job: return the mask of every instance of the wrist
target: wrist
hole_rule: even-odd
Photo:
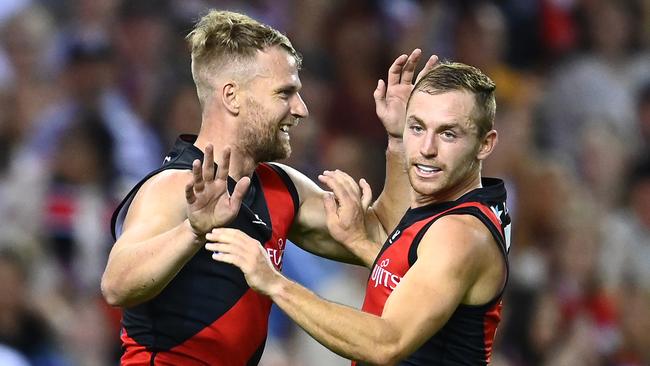
[[[387,152],[390,153],[397,153],[401,154],[404,150],[403,139],[401,135],[400,136],[388,135],[388,139]]]
[[[191,224],[189,220],[190,219],[185,219],[183,223],[183,227],[185,231],[189,233],[192,237],[193,242],[198,245],[202,246],[206,241],[205,237],[206,233],[199,233]]]
[[[367,236],[363,236],[351,241],[345,243],[348,248],[364,263],[366,267],[370,267],[373,263],[381,247],[379,244],[371,240]]]
[[[378,254],[381,249],[381,244],[367,239],[362,243],[360,244],[363,249],[363,252],[359,254],[359,258],[364,262],[366,267],[370,268],[374,262]]]
[[[282,297],[286,292],[290,281],[283,276],[278,272],[274,271],[274,275],[268,286],[267,290],[265,294],[273,300],[277,299],[278,297]]]

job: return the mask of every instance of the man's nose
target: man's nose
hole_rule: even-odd
[[[300,95],[301,94],[295,94],[295,96],[292,100],[291,111],[290,111],[292,115],[293,116],[297,118],[306,118],[309,114],[308,108]]]
[[[437,147],[436,134],[434,133],[430,133],[425,136],[424,139],[423,143],[420,150],[421,155],[425,157],[433,157],[437,156]]]

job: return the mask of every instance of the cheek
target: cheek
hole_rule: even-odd
[[[474,150],[467,146],[457,145],[452,145],[447,149],[440,151],[439,155],[448,162],[448,164],[452,165],[459,169],[468,168],[471,164],[471,163],[475,158],[476,154]]]

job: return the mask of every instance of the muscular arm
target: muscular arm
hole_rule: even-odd
[[[121,306],[132,306],[148,300],[160,293],[201,246],[205,242],[204,235],[216,227],[220,227],[234,219],[239,211],[242,199],[251,182],[248,177],[241,178],[235,185],[232,195],[227,191],[227,183],[230,159],[230,148],[226,146],[222,152],[221,163],[215,174],[213,151],[212,145],[206,145],[203,163],[196,159],[192,165],[192,171],[169,170],[159,173],[143,185],[136,195],[128,210],[124,224],[124,231],[112,248],[101,284],[104,296],[109,304]]]
[[[412,353],[434,334],[444,326],[459,304],[482,304],[490,300],[499,290],[503,282],[503,267],[493,265],[500,262],[498,249],[486,228],[475,218],[468,216],[450,216],[439,219],[425,234],[418,249],[418,259],[388,299],[381,317],[369,314],[321,299],[308,290],[276,273],[274,280],[259,291],[266,291],[275,303],[314,338],[336,353],[344,357],[377,364],[392,364]]]
[[[130,206],[124,223],[123,232],[111,250],[101,284],[102,292],[108,303],[115,306],[132,306],[153,298],[165,287],[184,265],[201,247],[204,241],[195,235],[186,217],[184,190],[185,185],[192,177],[189,171],[168,170],[160,173],[152,178],[141,187]]]

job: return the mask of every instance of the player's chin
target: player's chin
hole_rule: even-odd
[[[287,159],[291,154],[291,149],[289,145],[286,146],[282,145],[276,150],[269,154],[263,161],[277,161]]]
[[[291,146],[289,142],[286,142],[282,144],[281,149],[278,154],[280,156],[279,159],[285,159],[289,158],[292,152],[292,150]]]

